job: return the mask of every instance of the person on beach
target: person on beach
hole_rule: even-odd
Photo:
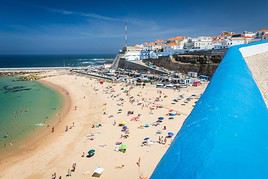
[[[56,172],[52,174],[52,179],[56,179]]]
[[[76,163],[73,163],[72,168],[72,170],[70,171],[75,172],[76,167]]]
[[[85,157],[85,152],[83,152],[81,156],[81,157]]]
[[[163,144],[163,136],[161,136],[160,140],[161,142],[159,143]]]
[[[141,160],[140,156],[138,160],[136,163],[139,168],[140,166]]]
[[[167,140],[166,136],[164,139],[164,143],[163,144],[165,145],[167,141]]]
[[[52,130],[51,132],[54,133],[54,127],[53,125]]]
[[[71,176],[71,170],[69,168],[66,176],[68,177]]]
[[[66,125],[65,133],[66,132],[68,131],[68,125]]]

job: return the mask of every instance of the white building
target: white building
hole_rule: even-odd
[[[268,39],[268,28],[263,28],[265,29],[258,30],[256,34],[256,38],[262,39],[266,39],[264,40]]]
[[[167,56],[176,54],[180,54],[184,53],[185,49],[184,51],[183,46],[179,46],[176,44],[170,44],[166,45],[163,49],[162,56]]]
[[[193,40],[194,44],[193,46],[195,46],[192,48],[196,49],[205,50],[211,49],[213,48],[212,43],[212,38],[210,37],[203,36],[199,37]]]
[[[191,38],[187,38],[186,42],[184,43],[184,47],[183,48],[188,50],[193,48],[194,47],[194,43],[192,39]]]
[[[246,41],[244,37],[232,37],[231,40],[231,46],[237,45],[246,44]]]
[[[215,42],[212,44],[213,48],[213,49],[218,50],[228,48],[221,42],[223,41],[219,42]]]
[[[189,49],[200,50],[206,50],[213,49],[212,39],[213,41],[212,37],[200,36],[202,37],[194,38],[188,38],[186,42],[184,42],[184,49],[188,49],[189,51]]]
[[[228,38],[229,39],[226,39],[222,40],[221,44],[222,42],[222,46],[226,47],[224,48],[230,48],[228,47],[232,46],[232,40]]]
[[[247,38],[255,38],[256,37],[256,33],[244,31],[243,34],[244,37]]]
[[[242,34],[237,34],[239,35],[234,35],[230,38],[225,39],[222,41],[222,45],[226,48],[228,48],[232,46],[237,45],[245,44],[249,43],[249,40],[241,35]]]
[[[123,57],[124,58],[127,60],[132,61],[136,61],[141,60],[141,52],[143,48],[143,46],[137,45],[135,46],[129,46],[124,49],[125,51],[125,53]]]
[[[157,53],[151,50],[147,50],[145,49],[141,51],[140,59],[142,60],[145,59],[150,59],[148,58],[153,59],[159,58],[158,57]]]

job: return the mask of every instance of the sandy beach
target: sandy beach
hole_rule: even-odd
[[[57,70],[46,73],[47,78],[42,79],[43,82],[50,85],[57,90],[62,89],[62,93],[69,98],[65,107],[68,110],[54,121],[55,127],[54,133],[47,134],[37,141],[30,143],[25,143],[26,149],[22,152],[15,155],[7,157],[0,161],[0,178],[52,178],[52,174],[56,173],[56,178],[91,178],[94,170],[98,167],[105,169],[100,178],[148,178],[178,132],[186,118],[193,108],[195,103],[203,92],[207,84],[196,87],[181,88],[180,91],[171,89],[163,89],[150,85],[144,87],[132,86],[122,83],[117,83],[105,82],[102,84],[96,79],[91,78],[87,76],[81,76],[62,70]],[[86,156],[90,149],[95,149],[95,155],[90,158]],[[126,152],[118,151],[120,145],[115,144],[125,144]],[[71,176],[66,176],[75,163],[75,171],[71,172]],[[175,134],[171,137],[166,138],[169,133]],[[164,117],[160,121],[158,117]],[[118,126],[121,124],[128,127]],[[169,114],[173,114],[172,118]]]

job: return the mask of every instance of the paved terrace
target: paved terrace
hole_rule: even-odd
[[[268,106],[268,44],[264,45],[264,44],[260,45],[256,45],[253,49],[253,47],[250,48],[246,47],[241,49],[241,51],[251,72],[252,72],[254,78],[260,90],[265,101],[267,106]],[[260,53],[253,53],[252,51],[258,52],[256,51],[259,50],[259,52]],[[263,47],[263,51],[260,51],[262,49]]]

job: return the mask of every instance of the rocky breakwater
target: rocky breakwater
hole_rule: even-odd
[[[19,80],[31,80],[29,81],[35,80],[39,80],[41,77],[38,75],[41,73],[37,72],[18,72],[20,71],[16,72],[15,71],[11,72],[0,72],[0,77],[3,76],[17,76],[21,79]]]

